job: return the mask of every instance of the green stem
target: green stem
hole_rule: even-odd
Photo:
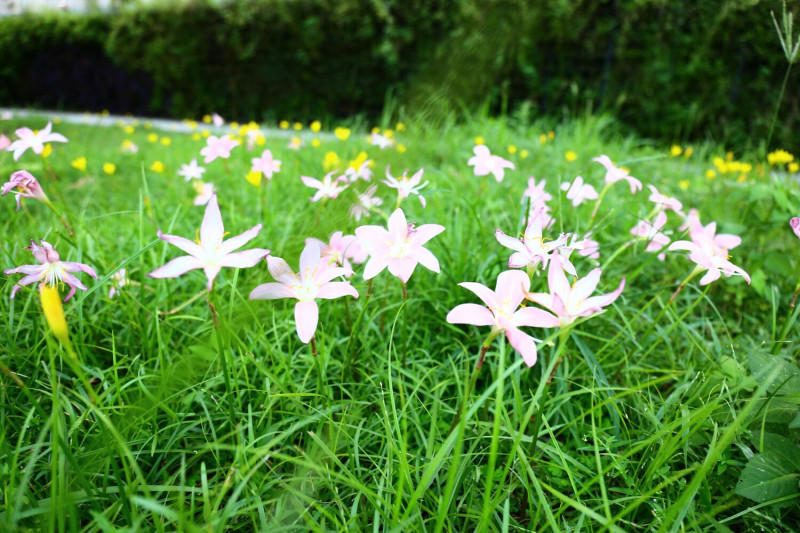
[[[594,221],[605,195],[606,195],[612,184],[610,183],[606,183],[599,196],[596,202],[592,213],[590,217],[590,221]]]
[[[793,63],[789,62],[783,81],[772,119],[765,147],[765,151],[768,153],[779,110],[785,91]],[[766,152],[763,157],[766,161]]]
[[[549,366],[549,375],[546,370],[542,376],[542,381],[538,387],[543,390],[540,395],[539,409],[535,416],[532,434],[532,442],[538,442],[539,434],[547,403],[548,397],[547,392],[553,377],[562,359],[565,348],[572,329],[568,327],[559,331],[559,344]]]
[[[222,330],[220,326],[220,321],[215,302],[213,290],[210,291],[206,300],[210,310],[212,321],[214,327],[217,347],[220,360],[227,393],[229,395],[234,393],[231,380],[231,372],[229,367],[227,350],[222,338]],[[236,421],[232,400],[227,400],[230,420],[232,427],[236,426]]]
[[[478,360],[474,369],[466,390],[464,397],[463,397],[459,408],[448,432],[449,435],[453,431],[460,421],[463,413],[466,407],[466,403],[473,388],[483,364],[485,356],[493,339],[499,334],[499,331],[493,331],[489,335],[482,345]]]

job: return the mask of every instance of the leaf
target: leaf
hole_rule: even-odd
[[[759,382],[778,365],[780,371],[768,389],[769,392],[776,392],[780,395],[800,394],[800,369],[778,357],[762,351],[754,351],[749,354],[749,358],[750,369],[754,376]]]
[[[780,460],[769,454],[756,454],[747,464],[742,472],[740,479],[735,490],[737,494],[759,502],[764,502],[790,495],[798,491],[798,481],[800,474],[785,467]]]
[[[798,412],[794,419],[792,421],[789,425],[789,428],[800,428],[800,412]]]
[[[789,438],[775,433],[767,432],[756,432],[753,437],[753,442],[756,447],[763,445],[762,453],[768,455],[781,463],[786,468],[793,471],[800,472],[800,446],[795,442]]]

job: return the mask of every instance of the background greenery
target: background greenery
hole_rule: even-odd
[[[431,122],[483,106],[496,115],[515,109],[530,117],[571,115],[606,109],[644,136],[673,142],[710,137],[740,146],[765,138],[786,66],[769,14],[782,8],[777,0],[708,0],[701,2],[650,0],[252,0],[220,4],[191,0],[147,7],[126,6],[109,16],[59,13],[0,19],[0,104],[197,117],[213,109],[232,120],[309,119],[363,114],[372,119],[399,106],[425,115]],[[791,147],[800,107],[800,92],[789,90],[784,99],[772,145]],[[797,71],[790,77],[788,87],[796,86]]]

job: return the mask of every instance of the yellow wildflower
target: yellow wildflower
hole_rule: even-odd
[[[323,161],[323,167],[326,172],[338,168],[341,162],[339,157],[334,151],[330,151],[325,154]]]
[[[150,170],[151,170],[158,173],[163,173],[164,169],[164,164],[160,161],[156,161],[150,166]]]
[[[167,137],[163,137],[160,141],[163,146],[170,146],[171,144],[171,138]]]
[[[509,154],[513,155],[513,154],[517,153],[518,150],[516,146],[514,145],[509,145],[507,148]]]
[[[87,171],[87,160],[85,156],[81,156],[71,162],[71,166],[76,169],[83,172]]]
[[[202,118],[202,122],[206,124],[210,124],[212,122],[212,118],[210,114],[204,114]]]
[[[716,177],[717,176],[717,172],[716,171],[712,169],[708,169],[705,173],[705,177],[708,179],[712,179]]]
[[[394,133],[394,131],[390,129],[386,129],[383,133],[383,136],[390,139],[393,137]]]
[[[311,146],[315,148],[318,148],[321,144],[321,142],[319,138],[313,138],[311,141]]]
[[[399,153],[404,153],[407,151],[407,147],[403,144],[398,144],[397,143],[396,148]]]
[[[481,136],[476,136],[474,140],[475,144],[478,145],[484,145],[485,143],[485,141],[483,137]]]
[[[261,172],[255,171],[251,171],[244,177],[248,182],[254,186],[260,186],[262,176]]]
[[[679,187],[683,190],[688,190],[688,189],[690,185],[690,181],[688,180],[680,180],[678,183]]]
[[[192,139],[196,141],[199,141],[202,137],[200,133],[199,132],[195,132],[192,136]]]
[[[43,148],[41,155],[44,159],[50,156],[52,152],[52,145],[48,142]]]
[[[565,157],[566,161],[571,162],[575,161],[578,157],[577,153],[573,151],[570,150],[565,153]]]
[[[310,125],[310,127],[311,131],[316,132],[314,133],[321,131],[321,122],[317,120],[314,120]]]
[[[555,136],[555,132],[552,130],[548,132],[548,138],[549,140],[553,140]]]
[[[402,122],[398,122],[395,127],[396,130],[399,131],[404,131],[406,128],[405,124]]]
[[[151,129],[152,127],[152,123],[149,121],[145,121],[143,125],[144,128],[147,129]]]
[[[279,128],[284,130],[289,128],[290,123],[286,120],[281,120],[279,123]]]
[[[529,151],[525,149],[524,149],[520,151],[520,157],[523,159],[527,158],[529,155]]]
[[[543,133],[539,136],[539,140],[541,144],[545,144],[547,141],[547,135]]]
[[[293,125],[293,129],[296,131],[298,131],[302,130],[302,123],[298,122],[295,122]]]
[[[681,155],[682,151],[681,147],[677,145],[672,145],[670,149],[670,155],[674,157],[677,156]]]
[[[693,147],[689,146],[684,150],[684,154],[683,154],[685,158],[689,158],[693,153]]]
[[[104,163],[102,168],[105,173],[109,175],[113,175],[115,172],[116,168],[115,164],[109,162],[105,162],[107,163]]]
[[[149,142],[154,143],[158,141],[159,137],[156,133],[150,133],[149,135],[148,133],[147,140]]]
[[[128,125],[124,127],[124,132],[129,135],[134,133],[135,129],[133,126],[129,125]]]
[[[796,162],[790,162],[788,166],[788,171],[791,173],[797,173],[800,169],[800,165]]]
[[[788,163],[792,162],[794,160],[794,156],[790,153],[784,150],[780,149],[771,153],[767,156],[769,164],[772,165],[776,165]]]
[[[334,131],[334,134],[339,140],[344,141],[349,137],[351,132],[349,128],[340,127],[336,127]]]

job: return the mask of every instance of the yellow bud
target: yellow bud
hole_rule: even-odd
[[[539,140],[541,144],[545,144],[547,142],[547,138],[548,139],[546,134],[542,134],[539,136]]]
[[[788,166],[788,171],[791,173],[797,173],[800,169],[800,165],[796,162],[790,162]]]
[[[161,140],[161,144],[164,146],[170,146],[171,144],[171,139],[168,137],[163,137]]]
[[[708,179],[712,179],[716,177],[717,176],[717,172],[715,170],[711,169],[710,169],[705,172],[705,177]]]
[[[549,140],[553,140],[555,136],[555,132],[551,130],[551,131],[548,132],[548,138]]]
[[[298,131],[302,130],[302,123],[298,122],[295,122],[293,125],[293,129],[296,131]]]
[[[349,138],[351,132],[349,128],[339,127],[338,127],[334,130],[334,134],[339,140],[344,141],[348,139],[346,138]]]
[[[684,154],[683,154],[685,158],[689,158],[693,153],[693,148],[690,146],[684,150]]]
[[[527,158],[529,155],[529,151],[525,149],[524,149],[520,151],[520,157],[523,159]]]
[[[69,345],[68,329],[59,292],[57,288],[43,283],[40,289],[40,298],[44,315],[49,326],[55,337],[64,344]]]
[[[148,133],[147,140],[149,142],[154,143],[158,141],[159,137],[156,133],[150,133],[149,135]]]
[[[406,128],[405,124],[402,122],[398,122],[396,125],[395,129],[398,131],[404,131]]]
[[[688,189],[690,185],[690,181],[688,180],[682,180],[678,182],[679,187],[683,190],[688,190]]]
[[[321,145],[321,143],[320,139],[316,138],[313,138],[311,142],[312,147],[317,148]]]
[[[85,156],[83,156],[76,159],[71,162],[71,166],[76,169],[80,171],[85,172],[87,168],[87,160]]]
[[[212,119],[211,115],[207,114],[205,114],[202,118],[202,122],[206,124],[210,124],[212,121]]]

